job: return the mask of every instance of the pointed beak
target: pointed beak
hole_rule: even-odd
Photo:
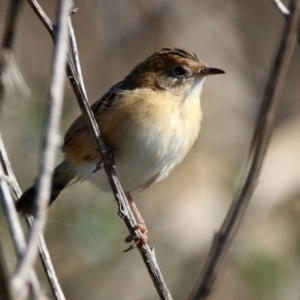
[[[226,72],[222,70],[221,69],[208,67],[205,67],[199,71],[199,75],[202,76],[206,76],[219,74],[223,74]]]

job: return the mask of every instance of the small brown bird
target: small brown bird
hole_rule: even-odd
[[[202,116],[200,101],[200,96],[204,80],[209,75],[226,73],[222,70],[208,67],[198,59],[196,55],[185,50],[165,48],[156,52],[139,64],[120,82],[116,84],[99,100],[92,105],[92,109],[98,124],[105,143],[113,152],[115,160],[117,174],[125,192],[140,191],[165,178],[173,168],[181,162],[194,143],[199,133]],[[54,201],[65,187],[75,178],[89,181],[104,191],[109,191],[110,189],[104,170],[93,172],[99,160],[99,155],[97,151],[91,134],[83,116],[81,114],[69,128],[66,134],[62,148],[65,156],[63,162],[54,170],[50,204]],[[24,214],[30,214],[32,210],[35,188],[33,184],[21,197],[16,205],[18,211]]]

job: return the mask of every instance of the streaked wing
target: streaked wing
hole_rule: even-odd
[[[94,103],[91,107],[92,110],[95,116],[95,117],[101,115],[105,109],[111,107],[114,101],[119,93],[124,90],[129,90],[133,88],[125,81],[124,80],[120,82],[119,82],[110,88],[108,92],[99,100]]]
[[[87,161],[97,159],[99,155],[96,149],[93,139],[83,115],[80,115],[72,124],[69,128],[65,136],[64,143],[62,147],[63,152],[65,152],[66,156],[73,161]],[[116,101],[122,101],[123,98],[118,96],[121,91],[135,88],[129,84],[127,80],[124,80],[114,85],[100,100],[99,100],[94,103],[91,107],[97,121],[98,126],[105,110],[111,108]],[[108,144],[107,146],[112,146]]]
[[[107,108],[111,107],[114,101],[117,97],[120,91],[124,90],[128,90],[132,89],[125,81],[121,81],[116,84],[110,88],[110,90],[100,99],[94,103],[91,107],[96,119],[99,119],[103,113]],[[73,123],[69,128],[65,136],[64,143],[64,147],[71,139],[85,131],[89,129],[85,121],[83,115],[80,115]]]

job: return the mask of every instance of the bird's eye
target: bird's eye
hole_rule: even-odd
[[[173,71],[176,76],[181,78],[182,77],[186,74],[186,71],[184,67],[180,66],[176,66],[173,70]]]

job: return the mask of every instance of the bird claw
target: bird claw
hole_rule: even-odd
[[[104,163],[101,159],[96,165],[96,167],[94,171],[92,171],[92,173],[96,173],[96,172],[104,167]]]
[[[134,233],[132,234],[131,234],[125,238],[125,242],[129,243],[133,242],[127,249],[123,250],[123,252],[127,252],[135,248],[139,245],[141,246],[147,243],[148,237],[147,235],[148,231],[145,225],[146,224],[138,223],[139,224],[135,225],[133,229]],[[139,231],[139,237],[136,233],[136,231]]]
[[[115,169],[116,168],[115,163],[113,151],[111,147],[109,147],[105,150],[106,152],[106,156],[104,161],[102,160],[101,160],[96,164],[96,168],[95,169],[92,173],[96,173],[99,170],[103,168],[105,164],[107,164],[113,169]]]

